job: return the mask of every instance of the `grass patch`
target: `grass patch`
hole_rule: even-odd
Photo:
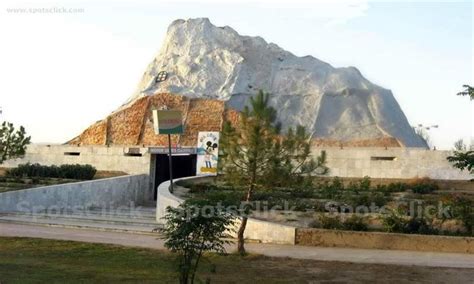
[[[131,283],[177,283],[175,256],[168,251],[124,247],[120,246],[40,239],[0,237],[0,283],[114,283],[118,282]],[[375,280],[381,282],[397,280],[428,282],[434,278],[442,282],[469,282],[472,278],[472,269],[433,268],[372,264],[362,264],[291,259],[287,258],[274,258],[251,254],[243,257],[233,254],[224,256],[212,254],[206,256],[198,273],[202,284],[209,279],[211,283],[286,283],[331,282],[345,283],[354,281],[362,283]]]

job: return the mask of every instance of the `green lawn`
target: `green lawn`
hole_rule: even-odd
[[[123,247],[119,246],[63,241],[23,238],[0,238],[0,283],[111,283],[122,282],[145,283],[176,283],[176,264],[173,254],[165,251]],[[371,281],[382,282],[419,281],[426,282],[435,281],[455,282],[459,283],[472,280],[474,270],[461,269],[402,267],[383,265],[360,264],[276,258],[252,255],[242,257],[235,255],[222,256],[210,255],[199,271],[199,275],[202,280],[210,279],[212,283],[307,283],[311,281],[357,282],[362,283]]]

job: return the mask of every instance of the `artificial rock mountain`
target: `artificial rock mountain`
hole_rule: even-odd
[[[185,134],[174,137],[173,143],[185,146],[195,146],[198,131],[219,131],[224,120],[238,121],[238,113],[260,89],[270,93],[270,103],[277,111],[277,117],[284,128],[303,124],[311,135],[315,144],[331,146],[380,146],[403,147],[426,147],[425,143],[414,131],[391,92],[370,82],[354,67],[336,68],[311,56],[298,57],[259,37],[242,36],[229,27],[215,27],[207,18],[176,20],[170,26],[160,51],[147,68],[137,90],[124,105],[107,117],[91,126],[68,143],[80,145],[166,145],[166,139],[152,132],[151,109],[165,106],[171,109],[180,109],[183,113]],[[163,76],[163,70],[168,76]]]

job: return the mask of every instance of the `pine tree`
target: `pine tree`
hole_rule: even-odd
[[[222,134],[220,164],[221,172],[230,183],[246,187],[246,194],[243,201],[247,203],[252,201],[253,194],[256,190],[278,186],[296,186],[302,184],[306,177],[318,170],[318,174],[325,174],[328,170],[324,165],[327,159],[324,152],[316,161],[312,159],[310,148],[310,137],[302,126],[297,126],[295,130],[289,129],[285,136],[280,134],[281,126],[276,120],[276,111],[268,105],[269,95],[260,90],[256,97],[250,99],[250,107],[245,107],[241,115],[240,124],[234,128],[229,122],[225,123]],[[246,228],[250,207],[247,206],[237,233],[238,240],[237,249],[239,253],[244,254],[244,233]]]

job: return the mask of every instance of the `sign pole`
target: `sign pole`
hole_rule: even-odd
[[[171,136],[172,135],[168,134],[168,138],[169,154],[169,165],[170,183],[170,188],[169,188],[171,193],[173,193],[173,180],[172,163],[172,155],[171,140]]]
[[[182,115],[181,111],[175,110],[152,110],[153,120],[155,132],[157,135],[164,134],[168,134],[169,167],[170,185],[169,189],[172,194],[174,188],[173,183],[172,155],[171,138],[171,134],[184,134],[182,119]]]

